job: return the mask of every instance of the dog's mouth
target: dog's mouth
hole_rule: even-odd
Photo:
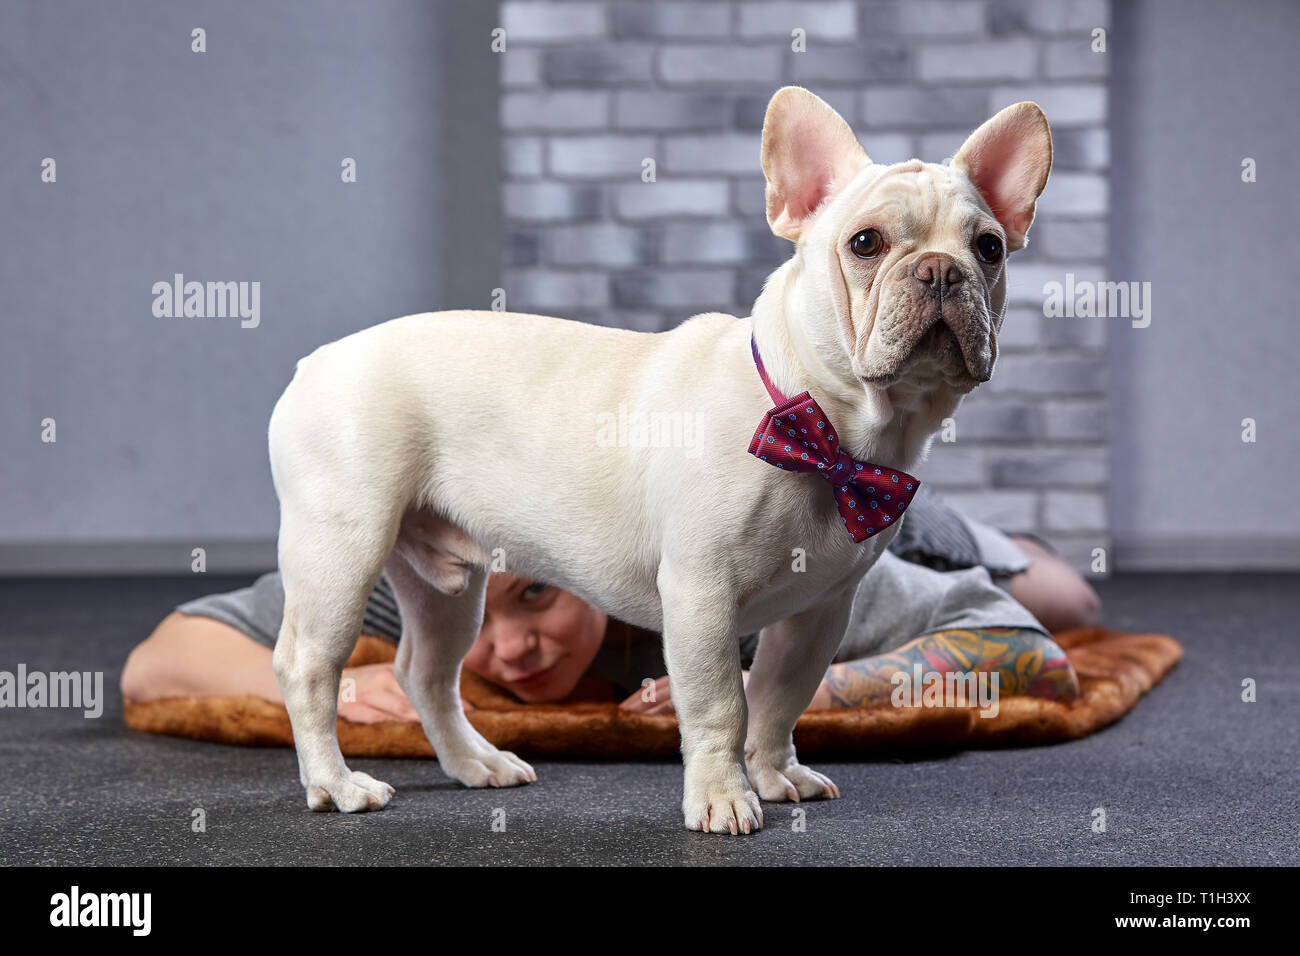
[[[910,347],[899,347],[900,342],[885,350],[899,358],[860,376],[864,382],[878,388],[889,388],[908,381],[914,381],[919,385],[941,381],[951,388],[968,391],[992,377],[993,351],[987,336],[978,331],[978,322],[973,316],[964,316],[955,324],[963,333],[958,333],[942,313],[937,310]]]

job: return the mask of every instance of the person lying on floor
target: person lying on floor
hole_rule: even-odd
[[[922,489],[890,547],[859,584],[847,633],[809,709],[850,708],[889,700],[895,672],[911,673],[914,663],[934,672],[998,672],[1001,695],[1023,694],[1067,701],[1078,695],[1077,677],[1047,630],[1096,625],[1100,607],[1094,592],[1072,569],[1036,540],[1010,537],[958,513]],[[553,703],[567,700],[620,699],[626,709],[649,714],[673,713],[659,635],[613,619],[575,595],[546,584],[496,572],[489,577],[482,629],[463,666],[525,703]],[[251,695],[282,703],[270,660],[283,612],[283,591],[278,573],[272,572],[247,588],[179,605],[128,658],[121,681],[123,696],[137,702],[178,697]],[[419,721],[387,662],[346,668],[343,676],[355,679],[355,700],[341,701],[338,715],[353,722]],[[399,610],[386,578],[381,576],[367,603],[362,632],[397,643],[401,628]],[[747,667],[757,648],[757,634],[741,638],[741,660]]]

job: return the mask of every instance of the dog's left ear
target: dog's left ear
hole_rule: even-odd
[[[846,122],[830,105],[808,90],[797,86],[786,86],[777,91],[768,105],[762,134],[761,163],[766,179],[766,210],[770,228],[777,235],[796,242],[813,213],[821,203],[871,161]]]
[[[952,160],[952,166],[964,172],[976,187],[1007,234],[1007,247],[1009,252],[1023,248],[1029,228],[1034,218],[1036,201],[1045,187],[1052,163],[1052,145],[1050,131],[1046,118],[1038,104],[1026,101],[1007,107],[988,120],[970,136]]]

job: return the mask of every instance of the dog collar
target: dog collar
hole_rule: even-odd
[[[829,419],[807,391],[789,399],[772,383],[758,352],[755,339],[751,335],[751,350],[759,376],[776,406],[766,413],[749,446],[749,452],[761,460],[785,470],[797,472],[817,472],[830,481],[839,512],[853,541],[861,542],[887,527],[901,516],[919,488],[921,482],[906,473],[870,462],[855,460],[841,449]]]

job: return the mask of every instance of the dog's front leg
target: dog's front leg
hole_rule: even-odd
[[[669,673],[672,698],[679,722],[684,762],[683,812],[687,828],[716,833],[749,833],[762,827],[762,815],[758,799],[746,777],[743,755],[746,725],[746,704],[740,664],[734,591],[727,582],[717,581],[715,575],[700,572],[698,564],[690,568],[665,562],[660,568],[658,579],[664,614],[664,654]]]
[[[744,750],[749,776],[763,801],[792,801],[820,797],[838,798],[839,790],[830,778],[798,763],[792,735],[795,722],[811,702],[843,638],[850,618],[855,589],[849,588],[807,610],[763,629],[750,675],[747,690],[753,713]]]

